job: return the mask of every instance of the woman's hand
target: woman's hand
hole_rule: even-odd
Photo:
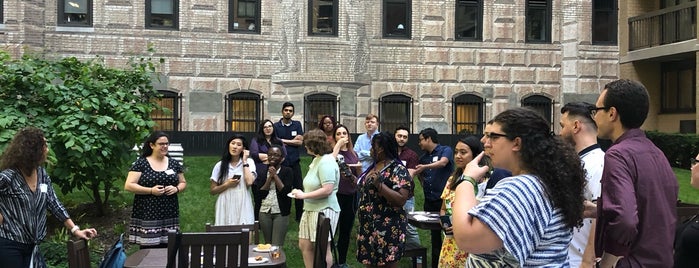
[[[237,180],[234,176],[234,178],[230,178],[225,182],[226,186],[226,188],[232,188],[237,187],[240,182],[240,178],[237,178]]]
[[[74,232],[74,234],[76,237],[88,240],[97,236],[97,231],[93,228],[87,228],[89,229],[78,230]]]
[[[162,196],[165,192],[165,187],[161,185],[156,185],[150,188],[150,193],[153,195],[158,196]]]
[[[305,194],[302,190],[298,189],[293,189],[291,192],[294,196],[295,199],[303,199],[305,198]]]
[[[250,155],[250,151],[248,150],[244,150],[243,153],[242,161],[244,165],[245,164],[247,163],[247,159],[248,159]]]
[[[479,166],[478,164],[480,161],[484,156],[485,152],[482,152],[478,155],[464,167],[463,175],[468,176],[475,179],[477,182],[481,182],[485,176],[485,175],[490,169],[490,167],[486,165],[487,166]]]
[[[179,191],[176,186],[169,185],[164,187],[164,194],[167,195],[172,195],[178,193]]]

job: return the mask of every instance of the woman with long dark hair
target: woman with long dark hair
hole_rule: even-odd
[[[469,252],[467,267],[568,267],[568,245],[571,240],[573,227],[582,224],[584,172],[579,158],[572,146],[550,131],[550,123],[535,111],[524,108],[514,108],[501,113],[492,119],[482,138],[486,153],[491,159],[493,165],[511,171],[513,175],[498,182],[479,202],[475,197],[475,189],[478,181],[484,177],[490,167],[477,165],[485,153],[480,154],[468,163],[457,182],[456,195],[453,205],[453,225],[454,237],[460,249]]]
[[[46,267],[38,246],[47,234],[46,222],[47,218],[46,211],[50,210],[53,216],[60,221],[71,234],[82,239],[91,239],[97,235],[97,231],[93,228],[81,229],[71,219],[66,210],[56,196],[52,183],[44,167],[49,150],[46,139],[42,130],[32,127],[27,127],[18,131],[0,157],[0,259],[4,268]]]
[[[213,195],[219,195],[216,202],[215,216],[215,225],[231,225],[254,224],[254,212],[249,189],[256,177],[255,164],[253,160],[249,158],[250,153],[247,149],[246,141],[245,137],[239,134],[234,134],[227,140],[221,160],[214,165],[210,179],[210,193]]]
[[[268,167],[269,167],[268,152],[272,145],[278,145],[282,150],[283,155],[286,155],[286,150],[284,144],[276,135],[272,120],[266,119],[259,125],[257,133],[250,143],[250,156],[255,163],[256,178],[252,186],[252,191],[254,199],[254,215],[256,220],[258,220],[262,201],[266,196],[261,193],[260,189],[267,179]]]
[[[135,194],[133,204],[132,215],[129,226],[130,233],[129,241],[140,245],[141,248],[152,247],[167,247],[169,231],[179,231],[179,210],[178,195],[186,188],[186,182],[183,174],[184,170],[180,162],[168,156],[169,138],[164,132],[156,131],[151,134],[144,142],[141,155],[129,170],[124,189]]]
[[[438,267],[464,267],[468,254],[457,247],[456,243],[452,235],[453,228],[451,223],[452,211],[452,203],[456,194],[454,186],[456,181],[461,175],[466,164],[473,160],[474,157],[482,152],[483,148],[479,139],[476,136],[471,135],[461,137],[454,146],[454,162],[456,169],[449,178],[440,197],[443,201],[440,211],[440,217],[445,236],[440,253],[439,263]]]
[[[333,154],[336,158],[340,169],[340,179],[337,197],[341,209],[339,217],[337,237],[338,261],[339,267],[344,268],[348,267],[346,263],[347,253],[349,246],[351,233],[355,220],[355,216],[357,211],[356,202],[356,195],[358,170],[361,170],[361,164],[359,164],[357,153],[353,149],[353,144],[347,127],[343,125],[339,124],[335,127],[334,134],[334,139],[336,143],[333,150]]]
[[[405,234],[407,226],[407,217],[403,206],[410,195],[413,183],[407,169],[398,158],[398,145],[393,135],[387,132],[381,132],[372,137],[370,154],[374,162],[358,180],[359,201],[358,216],[359,226],[357,234],[357,261],[368,267],[395,267],[402,256],[405,246]]]

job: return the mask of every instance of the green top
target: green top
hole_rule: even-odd
[[[340,175],[339,174],[339,167],[334,158],[330,153],[322,156],[316,156],[311,163],[307,174],[303,180],[304,192],[308,193],[316,190],[322,187],[322,185],[330,183],[333,184],[333,192],[328,196],[324,198],[314,199],[304,199],[304,205],[303,209],[306,211],[318,211],[329,208],[337,212],[341,210],[336,195],[338,188]]]

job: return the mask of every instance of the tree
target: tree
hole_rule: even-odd
[[[125,176],[128,166],[136,159],[132,148],[144,140],[155,123],[149,118],[152,109],[163,109],[150,100],[160,95],[152,88],[151,78],[156,70],[151,58],[131,59],[126,69],[107,68],[100,56],[83,62],[73,57],[53,60],[33,55],[25,56],[17,60],[12,60],[6,52],[0,51],[0,102],[0,151],[4,148],[17,130],[25,126],[34,126],[45,130],[51,154],[48,170],[53,182],[58,185],[64,194],[77,189],[90,190],[99,215],[103,215],[111,193],[118,191],[122,185],[113,185],[116,180]]]

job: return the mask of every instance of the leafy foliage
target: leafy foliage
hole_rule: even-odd
[[[152,86],[151,80],[156,66],[150,58],[131,59],[126,69],[107,68],[100,56],[83,62],[73,57],[53,60],[31,55],[15,60],[11,59],[7,53],[0,51],[0,110],[3,115],[0,119],[0,150],[5,147],[18,129],[27,126],[34,126],[45,130],[51,153],[49,171],[53,182],[60,186],[63,194],[78,189],[90,191],[101,214],[110,194],[117,191],[121,186],[112,184],[119,177],[124,176],[124,171],[134,159],[132,148],[146,137],[154,124],[149,113],[154,109],[162,109],[150,99],[160,96]]]
[[[651,131],[646,131],[647,136],[659,149],[663,151],[671,166],[681,168],[690,168],[690,159],[696,157],[697,153],[699,153],[699,136],[692,134],[666,133]]]

